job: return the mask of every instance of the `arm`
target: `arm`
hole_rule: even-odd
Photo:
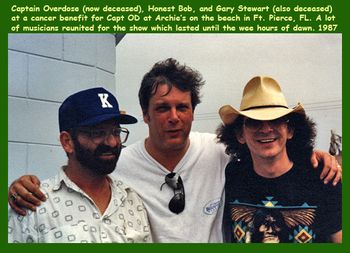
[[[37,206],[39,206],[41,202],[46,200],[45,196],[39,189],[40,184],[40,180],[36,176],[32,175],[25,175],[16,180],[10,185],[8,193],[8,201],[11,208],[16,212],[21,215],[25,216],[27,212],[25,210],[26,208],[35,211]]]
[[[324,165],[322,172],[320,176],[320,179],[324,181],[325,185],[333,179],[333,183],[334,187],[338,182],[340,182],[342,178],[342,167],[339,165],[334,156],[332,156],[328,153],[317,150],[316,152],[315,150],[311,157],[311,162],[314,168],[317,168],[318,164],[318,163],[322,161]]]
[[[330,236],[330,241],[334,243],[342,243],[342,230],[339,231],[335,233]]]

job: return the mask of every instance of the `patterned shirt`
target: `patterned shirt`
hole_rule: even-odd
[[[150,229],[145,208],[139,196],[133,190],[117,180],[110,177],[110,183],[112,194],[110,202],[105,212],[102,215],[92,199],[67,177],[63,166],[59,173],[55,176],[42,182],[41,186],[41,190],[46,194],[47,200],[38,207],[36,212],[28,211],[27,216],[23,216],[17,215],[14,211],[9,209],[8,218],[8,242],[31,243],[97,243],[120,242],[151,242]]]

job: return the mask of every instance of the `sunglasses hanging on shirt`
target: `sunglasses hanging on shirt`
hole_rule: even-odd
[[[160,191],[164,185],[165,184],[169,186],[170,188],[174,190],[174,195],[170,201],[168,205],[170,211],[177,214],[181,213],[184,210],[185,206],[185,194],[183,182],[181,178],[178,174],[177,174],[173,172],[168,174],[165,177],[165,183],[161,184]]]

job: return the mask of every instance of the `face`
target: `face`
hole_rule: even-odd
[[[178,89],[174,85],[170,93],[167,85],[159,85],[156,93],[151,98],[149,102],[149,107],[147,113],[144,114],[144,121],[148,124],[149,130],[149,136],[148,140],[152,146],[154,148],[161,152],[179,150],[184,149],[188,143],[188,137],[190,132],[193,119],[193,111],[191,103],[191,92],[184,92]]]
[[[79,131],[76,139],[73,139],[74,147],[74,153],[77,160],[82,166],[97,175],[105,175],[109,174],[114,171],[117,162],[121,151],[121,141],[117,130],[119,126],[114,124],[109,123],[105,123],[97,126],[92,127],[88,128],[83,128]],[[101,138],[104,132],[105,137]]]
[[[265,217],[265,220],[263,224],[262,223],[258,230],[262,235],[262,242],[265,243],[279,243],[280,241],[279,237],[278,236],[281,231],[281,229],[278,225],[276,219],[270,215],[269,215]]]
[[[288,123],[286,118],[280,118],[276,120],[272,121],[258,121],[245,118],[244,121],[242,132],[236,136],[238,140],[241,144],[247,144],[253,159],[258,158],[268,159],[273,158],[278,158],[282,156],[287,155],[286,145],[287,141],[293,137],[293,131],[288,128]]]

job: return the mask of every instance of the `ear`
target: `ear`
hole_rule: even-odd
[[[74,145],[71,136],[68,132],[64,131],[63,130],[60,134],[60,142],[63,148],[67,154],[72,154],[74,150]]]
[[[241,131],[238,132],[238,130],[235,134],[236,137],[238,142],[243,145],[244,144],[246,143],[245,139],[243,135],[243,130]]]
[[[192,112],[192,123],[194,120],[194,116],[195,114],[194,113],[195,109],[193,107]]]
[[[143,119],[146,124],[149,124],[150,120],[150,117],[147,111],[143,111]]]
[[[294,129],[292,129],[288,128],[288,130],[287,139],[290,140],[293,138],[294,134]]]

